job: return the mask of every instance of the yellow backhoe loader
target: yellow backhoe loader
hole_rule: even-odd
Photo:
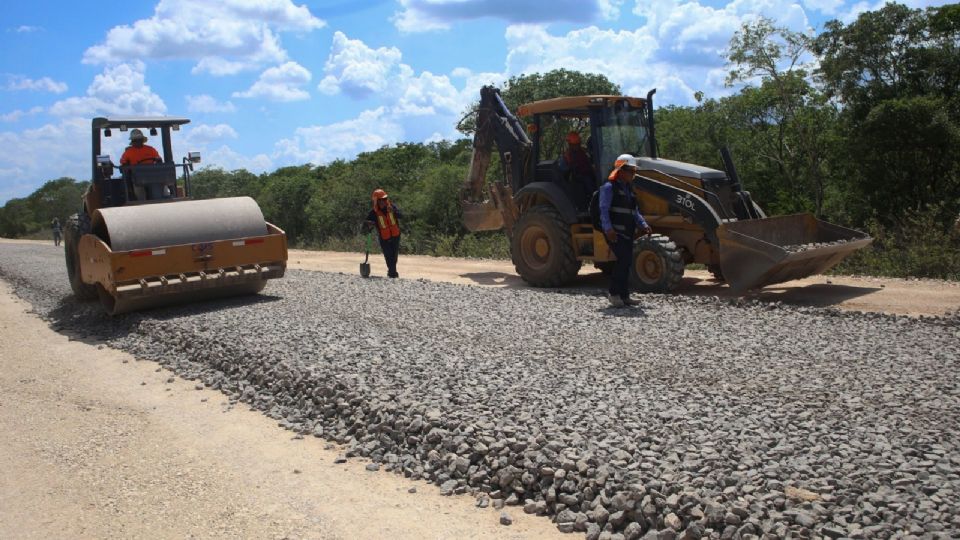
[[[140,118],[101,118],[92,120],[92,183],[82,198],[82,209],[67,221],[64,238],[66,266],[71,287],[78,300],[98,299],[110,315],[158,306],[215,297],[256,293],[263,289],[268,279],[282,277],[286,269],[287,245],[284,231],[265,221],[258,204],[248,196],[207,200],[190,200],[190,173],[200,160],[199,153],[191,152],[179,163],[174,160],[170,133],[189,123],[189,119],[168,117]],[[162,145],[161,159],[152,162],[116,167],[108,155],[101,155],[102,136],[111,137],[113,131],[126,132],[134,128],[148,130],[153,137],[160,133]]]
[[[701,263],[738,293],[823,272],[873,240],[866,234],[818,220],[811,214],[768,217],[741,184],[728,151],[721,151],[726,171],[660,158],[657,154],[652,91],[644,98],[607,95],[564,97],[521,105],[515,116],[505,105],[496,87],[482,87],[472,162],[460,196],[465,227],[472,231],[505,229],[510,238],[512,259],[519,276],[535,287],[555,287],[571,281],[586,261],[606,271],[615,259],[601,232],[595,229],[589,213],[590,195],[605,180],[619,154],[631,154],[637,158],[638,172],[632,186],[641,210],[655,234],[636,240],[631,273],[631,287],[642,292],[670,292],[679,285],[686,264]],[[590,158],[590,175],[576,175],[559,167],[564,134],[571,128],[586,138],[585,149]],[[486,183],[494,143],[499,153],[502,180]],[[516,115],[530,121],[525,127]]]

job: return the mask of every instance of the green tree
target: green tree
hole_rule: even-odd
[[[960,5],[955,4],[923,10],[911,9],[899,4],[888,4],[878,11],[864,13],[847,26],[837,20],[829,22],[815,41],[813,49],[821,57],[817,75],[827,94],[841,104],[842,147],[836,165],[847,179],[853,199],[861,201],[855,217],[859,222],[875,216],[884,225],[903,224],[909,209],[916,213],[936,203],[941,227],[947,228],[960,210],[960,154],[957,149],[960,117]]]
[[[766,161],[770,169],[763,179],[769,184],[764,191],[776,195],[776,206],[785,211],[813,210],[818,216],[823,213],[825,195],[829,181],[827,161],[831,132],[836,112],[823,94],[813,87],[808,77],[808,70],[802,61],[809,56],[811,39],[803,34],[776,27],[769,19],[761,18],[756,21],[744,24],[731,40],[728,56],[732,68],[727,79],[727,84],[748,83],[747,87],[728,101],[737,113],[739,124],[747,129],[754,151]]]

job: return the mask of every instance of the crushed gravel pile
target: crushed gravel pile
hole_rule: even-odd
[[[474,493],[479,506],[511,507],[549,516],[562,531],[585,533],[588,538],[781,538],[790,536],[839,538],[954,537],[960,529],[960,377],[960,316],[920,319],[708,298],[647,296],[641,309],[609,309],[601,290],[593,294],[479,288],[408,280],[363,279],[358,276],[291,271],[257,298],[235,299],[107,318],[95,304],[79,305],[70,299],[59,249],[0,244],[0,275],[60,331],[106,340],[109,345],[164,364],[259,409],[291,429],[345,444],[347,457],[366,456],[383,469],[436,483],[444,493]]]

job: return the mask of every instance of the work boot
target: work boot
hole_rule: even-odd
[[[623,299],[619,296],[608,294],[607,296],[611,307],[620,308],[625,306]]]
[[[641,301],[634,299],[629,296],[627,296],[622,298],[622,301],[624,305],[629,306],[633,306],[640,305]]]

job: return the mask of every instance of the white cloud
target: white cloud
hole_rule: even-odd
[[[598,0],[598,7],[603,18],[607,20],[617,20],[620,16],[620,9],[625,0]]]
[[[7,122],[18,122],[21,118],[41,113],[44,109],[42,107],[36,106],[26,111],[20,110],[15,110],[9,113],[0,115],[0,121]]]
[[[803,0],[804,4],[808,9],[821,12],[828,15],[836,15],[845,2],[845,0]]]
[[[395,120],[391,119],[385,106],[362,112],[357,118],[327,125],[304,127],[296,129],[292,138],[282,140],[276,143],[276,155],[289,163],[306,163],[323,164],[335,159],[352,157],[361,152],[374,150],[386,145],[402,140],[404,130]]]
[[[49,124],[35,129],[29,129],[18,132],[5,131],[0,133],[0,148],[4,149],[0,155],[0,185],[15,185],[29,183],[21,192],[9,194],[7,196],[25,196],[44,181],[64,176],[82,179],[89,178],[90,164],[89,146],[90,128],[89,119],[75,118],[65,120],[54,125]]]
[[[43,30],[43,28],[38,26],[25,25],[21,25],[16,28],[13,31],[17,33],[31,33],[38,32]]]
[[[330,53],[324,67],[325,76],[318,88],[323,92],[331,95],[340,91],[354,97],[363,97],[384,91],[389,85],[389,78],[399,66],[401,52],[396,47],[372,49],[360,40],[352,40],[338,30],[334,35]]]
[[[238,134],[229,124],[206,125],[208,124],[199,124],[189,128],[185,138],[185,143],[192,148],[198,146],[204,146],[215,141],[220,141],[224,139],[238,139]]]
[[[233,93],[234,97],[250,98],[261,97],[274,101],[285,102],[309,99],[309,93],[301,88],[311,80],[311,75],[309,71],[298,63],[291,61],[279,66],[269,68],[262,73],[257,81],[246,91]]]
[[[50,109],[50,113],[56,116],[89,118],[96,115],[156,115],[165,113],[167,109],[164,101],[145,84],[145,66],[141,61],[108,67],[95,77],[84,97],[72,97],[56,102]]]
[[[496,18],[516,24],[521,23],[542,23],[562,21],[576,23],[583,23],[593,21],[600,17],[613,18],[619,14],[619,6],[623,0],[555,0],[547,4],[539,0],[398,0],[402,10],[397,12],[392,19],[396,27],[401,31],[410,33],[446,29],[454,22],[484,18]]]
[[[274,170],[277,166],[271,157],[262,153],[251,156],[239,153],[225,144],[211,150],[203,148],[194,148],[193,150],[202,152],[203,168],[221,168],[228,171],[242,169],[258,174]]]
[[[210,95],[203,94],[196,96],[189,95],[185,96],[188,104],[188,111],[192,112],[207,113],[234,113],[236,109],[233,103],[229,101],[221,103]]]
[[[58,94],[68,91],[67,83],[56,81],[48,77],[43,77],[39,79],[31,79],[21,75],[7,75],[7,83],[4,87],[5,90],[15,91],[19,90],[44,91]]]
[[[233,74],[245,69],[253,69],[266,64],[286,61],[288,57],[279,40],[277,32],[308,32],[325,26],[325,22],[313,16],[305,5],[296,5],[290,0],[159,0],[152,17],[112,28],[103,42],[86,49],[82,62],[94,64],[146,59],[196,59],[195,73],[206,72],[216,75]]]

